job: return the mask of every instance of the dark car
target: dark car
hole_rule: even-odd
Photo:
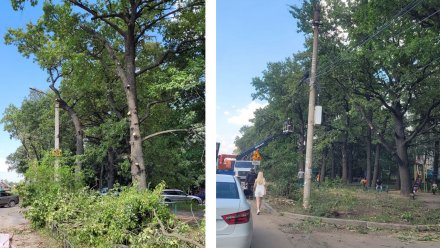
[[[18,195],[14,195],[14,194],[4,191],[0,191],[0,206],[14,207],[15,205],[19,203],[19,199]]]

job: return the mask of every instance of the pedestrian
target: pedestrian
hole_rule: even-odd
[[[260,213],[260,212],[262,201],[263,196],[266,194],[266,182],[262,172],[260,171],[255,181],[254,188],[255,198],[256,196],[257,215],[261,214]]]
[[[367,187],[368,181],[365,177],[360,180],[360,184],[362,185],[364,190],[367,190]]]
[[[304,182],[304,173],[302,169],[300,167],[300,169],[297,176],[298,178],[298,182],[300,186],[303,186]]]
[[[246,177],[246,184],[247,194],[251,199],[253,195],[253,190],[255,181],[257,176],[254,169],[252,167],[250,171],[250,172]]]
[[[379,178],[377,178],[376,183],[376,190],[378,191],[382,191],[383,189],[382,184],[382,180]]]
[[[438,190],[438,188],[437,184],[435,180],[433,180],[432,187],[432,191],[433,195],[435,195],[437,190]]]
[[[318,173],[316,177],[316,181],[318,185],[318,188],[320,186],[321,176],[319,172]]]
[[[420,188],[421,182],[420,174],[418,173],[415,180],[413,184],[413,194],[415,194],[418,190],[419,186]]]

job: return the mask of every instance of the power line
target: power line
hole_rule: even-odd
[[[355,50],[355,49],[364,45],[384,31],[389,28],[392,23],[398,18],[406,14],[413,9],[418,5],[425,0],[414,0],[414,1],[410,3],[401,9],[386,23],[379,27],[377,31],[369,36],[363,40],[357,45],[351,48],[347,49],[347,53],[348,52]],[[322,69],[320,73],[317,74],[316,77],[319,77],[327,73],[333,69],[341,63],[343,58],[339,57],[335,62]],[[435,14],[436,13],[432,13],[429,17]],[[426,17],[424,20],[427,19]],[[416,23],[417,24],[420,22]]]

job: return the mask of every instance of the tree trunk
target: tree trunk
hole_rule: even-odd
[[[102,189],[103,185],[104,171],[104,163],[101,163],[99,177],[99,189]]]
[[[335,163],[334,150],[334,146],[332,143],[330,150],[331,166],[331,170],[330,175],[332,179],[335,179]]]
[[[440,141],[438,140],[436,140],[434,144],[434,153],[433,170],[433,179],[437,184],[438,178],[438,174],[440,153]]]
[[[115,178],[115,161],[116,155],[114,150],[111,146],[108,150],[107,154],[107,185],[109,189],[112,189],[114,184]]]
[[[395,116],[395,133],[394,137],[396,146],[397,157],[399,167],[400,185],[400,194],[404,196],[409,196],[410,192],[411,192],[410,187],[411,187],[410,180],[410,176],[409,172],[407,146],[405,138],[405,133],[404,131],[405,127],[403,121],[403,116]]]
[[[328,151],[326,150],[324,150],[322,154],[322,162],[320,172],[320,181],[323,182],[325,178],[326,167],[326,163]]]
[[[341,161],[342,169],[342,179],[346,184],[348,177],[348,166],[347,159],[348,161],[347,150],[347,138],[345,135],[342,145],[341,156],[342,154],[342,163]]]
[[[136,72],[135,61],[136,56],[135,49],[134,21],[129,24],[125,41],[125,51],[126,79],[124,83],[129,112],[130,128],[130,138],[131,152],[130,156],[131,162],[131,170],[132,180],[137,182],[140,189],[146,189],[146,175],[142,145],[142,138],[140,130],[137,104],[136,77],[135,70]]]
[[[399,170],[396,174],[396,181],[395,185],[397,190],[400,190],[401,188],[400,177]]]
[[[371,177],[371,166],[372,140],[372,133],[370,128],[368,126],[367,129],[367,137],[366,152],[367,160],[366,167],[366,171],[367,175],[366,176],[369,186],[374,185],[372,182]],[[370,120],[371,123],[372,121],[372,111],[370,110],[367,118],[371,119]],[[373,179],[375,183],[374,175],[373,178]]]
[[[380,143],[376,144],[375,152],[374,167],[373,174],[372,185],[375,186],[376,180],[381,177],[383,182],[383,179],[379,172],[380,170],[379,157],[380,159]]]
[[[76,148],[76,153],[77,157],[75,159],[75,173],[78,175],[81,171],[81,166],[82,168],[81,161],[79,157],[79,156],[84,154],[84,137],[82,128],[82,124],[75,110],[69,106],[67,104],[64,100],[59,99],[60,105],[61,108],[67,112],[71,118],[74,125],[75,132]]]
[[[353,179],[352,181],[353,175],[352,177],[353,161],[353,145],[349,144],[348,145],[347,158],[348,176],[347,181],[350,183],[352,183]]]

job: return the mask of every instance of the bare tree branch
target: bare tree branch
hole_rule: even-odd
[[[154,133],[147,136],[142,139],[142,142],[149,139],[154,137],[157,136],[164,134],[170,133],[183,132],[189,132],[193,130],[191,129],[173,129],[171,130],[167,130]]]
[[[85,25],[80,25],[81,29],[87,32],[93,36],[96,39],[102,42],[104,45],[114,63],[115,63],[118,75],[122,78],[124,82],[128,81],[127,78],[126,73],[121,64],[116,54],[116,52],[107,40],[102,35],[91,28]]]
[[[165,228],[165,227],[157,215],[155,209],[153,209],[153,213],[159,224],[163,235],[170,237],[178,238],[178,239],[191,244],[197,247],[203,248],[204,246],[201,244],[191,239],[187,238],[175,233],[168,233]]]
[[[168,102],[168,101],[172,100],[171,97],[170,99],[166,99],[154,101],[147,104],[146,110],[146,114],[140,119],[139,123],[143,123],[143,121],[145,121],[149,116],[150,112],[150,108],[155,105],[162,103]]]
[[[171,48],[164,52],[161,57],[160,57],[153,63],[141,69],[136,73],[136,77],[146,72],[159,66],[164,63],[167,58],[172,54],[176,54],[176,53],[184,51],[184,50],[181,49],[183,46],[189,43],[200,41],[204,39],[203,37],[199,37],[199,38],[188,40],[182,42],[178,44],[175,48]]]
[[[81,1],[75,0],[70,0],[68,1],[80,8],[93,15],[92,21],[94,19],[99,19],[105,22],[121,35],[124,37],[126,36],[126,32],[125,32],[114,23],[108,20],[104,15],[102,16],[98,15],[98,12],[84,5]],[[124,19],[122,14],[116,14],[119,16],[125,21],[127,20],[125,19]]]
[[[406,145],[410,143],[418,134],[418,133],[422,131],[430,119],[432,110],[439,106],[440,104],[440,100],[438,100],[431,105],[421,123],[417,126],[413,132],[405,141],[405,143]]]
[[[391,144],[386,141],[384,136],[385,130],[388,122],[388,118],[387,116],[384,122],[384,126],[382,130],[379,130],[370,119],[368,119],[364,108],[359,105],[356,105],[357,109],[362,113],[363,118],[367,123],[369,127],[372,131],[379,139],[380,143],[386,148],[386,150],[400,162],[401,161],[396,152]]]

